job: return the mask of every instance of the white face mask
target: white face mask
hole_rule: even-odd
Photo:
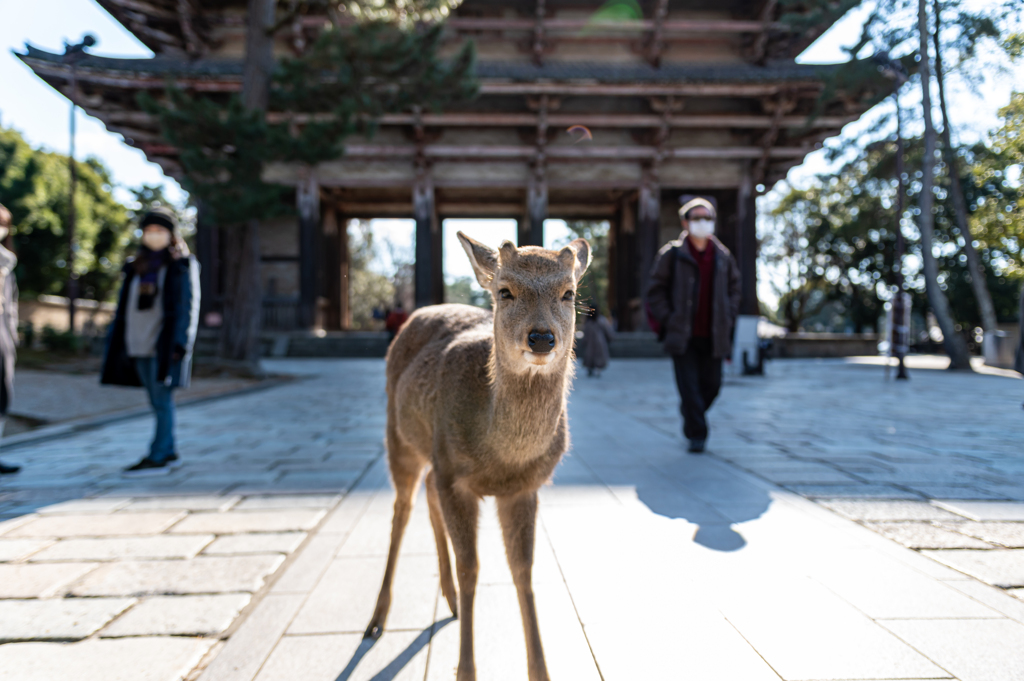
[[[696,219],[689,222],[689,232],[692,237],[706,239],[713,235],[715,231],[715,224],[713,220],[707,219]]]
[[[159,251],[165,249],[170,245],[172,236],[168,230],[161,228],[160,229],[145,231],[141,239],[143,244],[149,249],[153,251]]]

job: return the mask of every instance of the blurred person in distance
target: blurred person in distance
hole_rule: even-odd
[[[192,353],[198,325],[200,295],[199,266],[180,234],[174,211],[158,206],[144,215],[140,223],[143,232],[140,246],[134,258],[129,259],[122,270],[124,277],[116,312],[108,338],[100,383],[110,385],[141,386],[146,389],[156,420],[155,433],[148,454],[123,472],[128,476],[164,474],[180,462],[174,439],[175,421],[173,389],[188,387],[191,376]]]
[[[1,436],[12,397],[16,350],[18,342],[18,290],[13,270],[17,264],[17,256],[5,246],[11,233],[12,216],[9,210],[0,203],[0,434]],[[17,473],[21,467],[7,464],[0,461],[0,475]]]
[[[582,352],[583,364],[587,371],[588,377],[600,376],[600,372],[608,366],[609,360],[609,347],[614,329],[608,319],[601,314],[591,301],[588,305],[589,311],[584,321],[583,327]]]
[[[389,344],[393,341],[398,332],[408,319],[409,315],[404,309],[401,300],[396,300],[394,308],[387,313],[385,320],[385,328],[388,334],[389,340]]]

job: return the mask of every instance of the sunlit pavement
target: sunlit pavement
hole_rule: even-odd
[[[881,367],[810,361],[774,362],[765,378],[729,379],[713,412],[708,455],[685,454],[669,362],[661,360],[622,360],[598,379],[578,378],[570,407],[574,449],[543,493],[534,582],[549,670],[557,679],[961,679],[965,681],[1024,679],[1024,570],[1024,380],[919,370],[908,385],[885,381]],[[274,361],[273,369],[305,376],[287,386],[183,409],[180,414],[182,470],[144,483],[121,479],[117,470],[140,455],[151,426],[146,419],[131,421],[4,453],[4,458],[27,468],[0,485],[0,641],[0,679],[217,680],[454,679],[459,629],[438,593],[436,561],[424,501],[420,498],[403,547],[388,630],[374,646],[362,640],[383,571],[392,501],[382,457],[384,363],[371,360]],[[476,654],[479,680],[527,678],[517,603],[491,504],[481,525]]]

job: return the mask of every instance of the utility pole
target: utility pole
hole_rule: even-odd
[[[74,270],[74,262],[77,243],[75,239],[76,219],[75,198],[77,182],[77,170],[75,162],[76,118],[77,107],[76,100],[77,92],[76,65],[86,55],[85,48],[95,45],[97,41],[92,35],[86,34],[81,42],[75,45],[71,45],[65,42],[64,62],[71,66],[70,94],[71,105],[70,120],[70,143],[69,166],[70,182],[68,204],[67,226],[68,248],[67,266],[69,273],[67,292],[68,302],[69,331],[74,334],[75,326],[75,303],[78,292],[78,278]]]

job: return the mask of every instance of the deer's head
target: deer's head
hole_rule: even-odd
[[[479,284],[490,292],[494,303],[495,329],[495,350],[499,363],[518,373],[554,370],[569,353],[573,344],[576,312],[575,301],[577,285],[590,263],[591,251],[588,242],[579,238],[557,252],[530,246],[518,248],[508,240],[496,251],[458,232],[458,237],[470,260]]]

